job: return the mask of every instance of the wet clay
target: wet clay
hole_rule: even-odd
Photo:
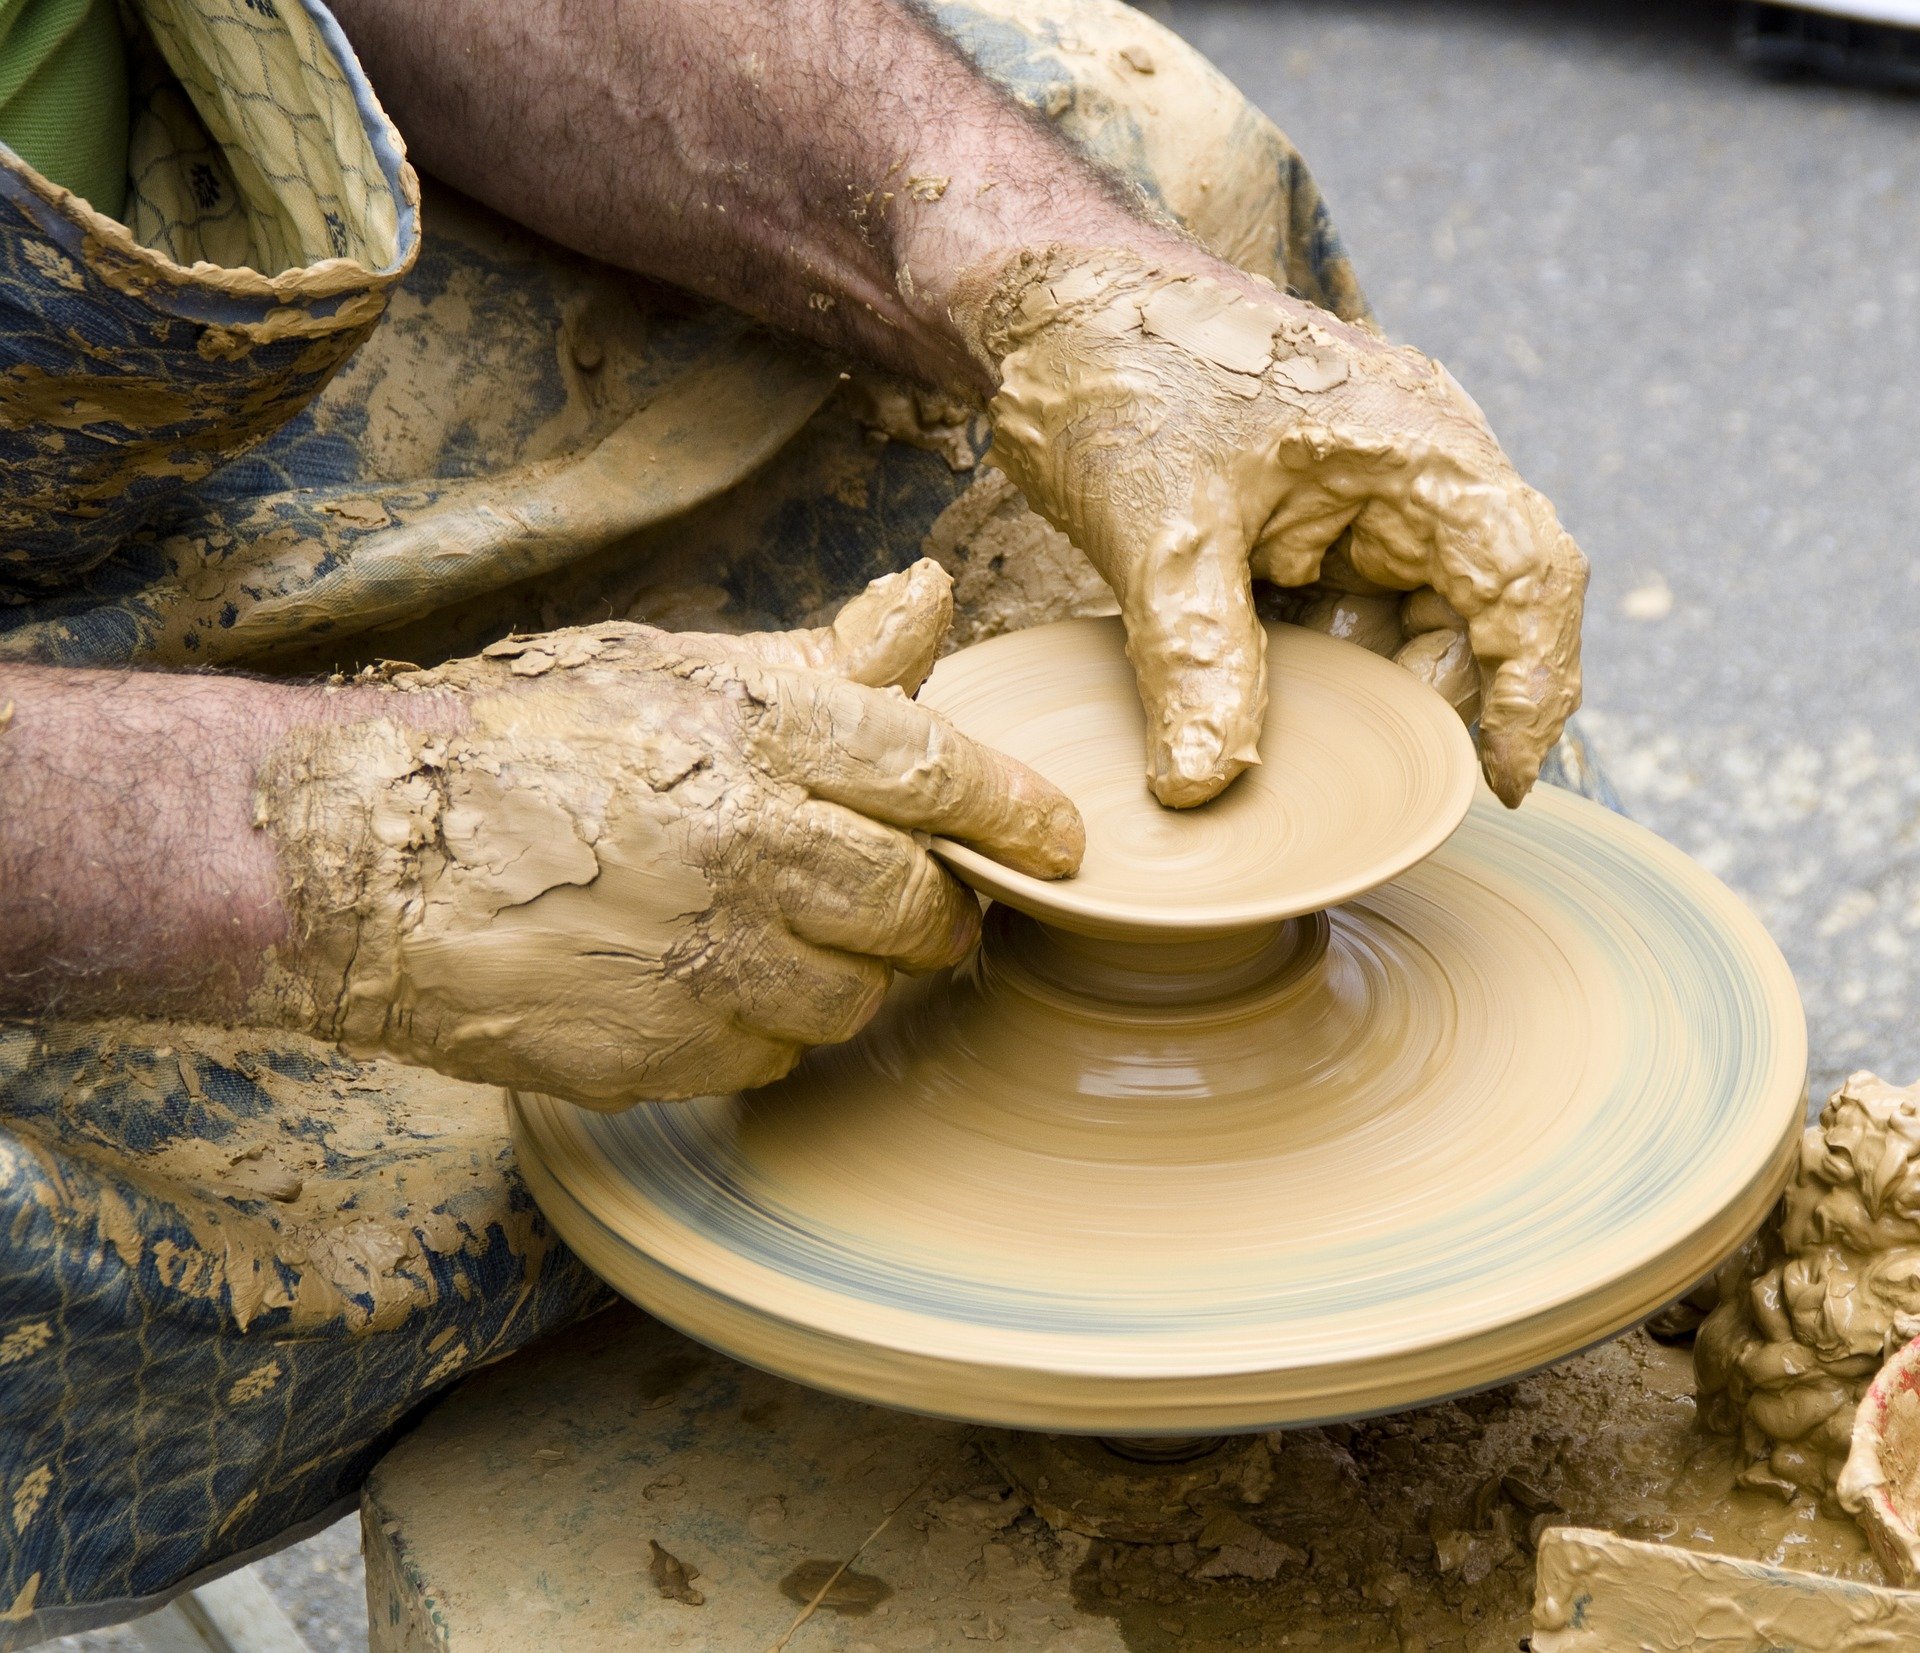
[[[1883,1653],[1920,1642],[1920,1595],[1836,1583],[1817,1575],[1627,1540],[1608,1532],[1572,1528],[1548,1533],[1541,1542],[1531,1653],[1611,1653],[1628,1647],[1643,1653],[1691,1653],[1705,1645],[1740,1653]]]
[[[1149,725],[1148,782],[1161,802],[1184,807],[1206,800],[1256,759],[1266,704],[1261,632],[1254,618],[1248,573],[1293,587],[1315,580],[1327,550],[1344,536],[1352,567],[1379,589],[1434,588],[1463,620],[1481,667],[1482,757],[1490,784],[1508,804],[1523,797],[1579,694],[1579,624],[1587,565],[1543,498],[1519,481],[1470,400],[1438,364],[1282,295],[1251,277],[1222,280],[1160,268],[1129,252],[1050,248],[976,277],[960,307],[978,355],[997,374],[991,459],[1019,484],[1034,509],[1073,539],[1118,594]]]
[[[955,473],[973,470],[977,463],[973,431],[980,417],[977,408],[950,395],[866,371],[853,374],[844,390],[848,408],[863,428],[880,439],[900,442],[940,456]]]
[[[33,1071],[65,1075],[59,1105],[70,1126],[46,1145],[49,1155],[103,1174],[90,1195],[83,1177],[63,1178],[57,1221],[76,1232],[97,1219],[103,1243],[129,1269],[153,1269],[172,1292],[199,1300],[237,1332],[283,1311],[287,1334],[361,1335],[399,1328],[446,1292],[478,1290],[469,1269],[501,1242],[526,1258],[529,1279],[554,1241],[534,1210],[508,1200],[501,1180],[510,1157],[498,1089],[465,1085],[414,1067],[353,1062],[320,1046],[207,1027],[124,1021],[0,1027],[0,1083]],[[83,1123],[120,1093],[196,1124],[129,1155],[123,1133],[109,1124],[90,1132]],[[238,1110],[208,1076],[217,1065],[244,1076],[273,1105]],[[166,1221],[135,1209],[118,1190],[129,1182],[165,1207]],[[446,1351],[443,1377],[483,1354],[456,1339]],[[24,1109],[10,1121],[27,1144],[34,1143],[43,1122]]]
[[[1881,1370],[1856,1409],[1850,1453],[1835,1489],[1838,1502],[1859,1521],[1889,1580],[1910,1587],[1920,1584],[1920,1342],[1919,1338],[1896,1353]]]
[[[1920,1086],[1896,1087],[1864,1071],[1849,1078],[1802,1137],[1794,1173],[1773,1222],[1719,1279],[1721,1301],[1697,1334],[1695,1360],[1704,1418],[1713,1428],[1738,1435],[1749,1461],[1742,1482],[1789,1498],[1829,1495],[1851,1448],[1856,1404],[1888,1356],[1920,1331]]]
[[[1197,939],[1139,941],[1079,936],[995,906],[981,951],[962,968],[902,985],[859,1039],[812,1055],[776,1087],[605,1118],[523,1093],[514,1099],[518,1160],[545,1213],[588,1265],[635,1301],[719,1347],[810,1384],[945,1416],[1092,1433],[1177,1433],[1283,1424],[1419,1403],[1559,1358],[1657,1308],[1737,1246],[1776,1198],[1799,1132],[1805,1031],[1785,963],[1736,898],[1675,850],[1602,808],[1549,789],[1512,814],[1484,796],[1446,845],[1400,878],[1329,913]]]
[[[923,542],[922,552],[940,562],[954,577],[955,616],[947,647],[957,649],[1029,626],[1071,618],[1111,616],[1118,611],[1110,588],[1065,535],[1031,511],[1017,487],[1003,473],[989,468],[935,520]]]
[[[1088,828],[1087,852],[1076,878],[1052,882],[1027,877],[959,845],[939,851],[975,888],[1065,928],[1126,938],[1223,933],[1323,909],[1381,884],[1425,858],[1459,825],[1477,786],[1471,740],[1447,706],[1384,661],[1313,631],[1277,624],[1265,629],[1266,653],[1275,693],[1257,748],[1262,763],[1204,809],[1174,812],[1158,804],[1140,776],[1145,721],[1127,669],[1121,621],[1093,619],[1035,627],[977,645],[940,662],[926,683],[921,700],[979,739],[1042,773],[1075,801]]]
[[[951,602],[945,573],[925,563],[875,583],[830,629],[726,638],[668,634],[621,622],[508,640],[431,672],[393,671],[380,686],[393,710],[295,730],[262,769],[257,817],[279,854],[297,940],[274,970],[266,1010],[358,1052],[385,1052],[460,1077],[539,1086],[600,1107],[764,1082],[786,1071],[804,1045],[848,1036],[881,1000],[892,964],[931,969],[964,954],[977,930],[977,904],[908,835],[869,816],[939,831],[944,820],[1043,877],[1072,871],[1081,848],[1073,807],[1030,773],[978,750],[905,697],[930,666]]]

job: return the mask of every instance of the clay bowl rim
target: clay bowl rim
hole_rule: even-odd
[[[1383,692],[1371,709],[1384,705],[1409,725],[1426,725],[1433,735],[1432,751],[1444,755],[1445,787],[1441,800],[1390,855],[1355,873],[1303,889],[1296,887],[1263,900],[1204,903],[1177,909],[1089,895],[1070,878],[1052,881],[1019,872],[962,843],[936,835],[929,848],[969,886],[1048,925],[1101,940],[1175,941],[1215,939],[1329,909],[1392,881],[1433,854],[1458,830],[1483,785],[1475,741],[1456,711],[1437,693],[1407,670],[1357,644],[1287,622],[1267,621],[1270,695],[1276,674],[1271,646],[1277,635],[1312,638],[1339,651],[1324,658],[1344,660],[1343,670],[1363,681],[1372,673]],[[1037,649],[1036,637],[1070,628],[1109,627],[1122,636],[1118,615],[1063,620],[987,639],[947,658],[951,661],[1016,636]],[[968,733],[963,724],[923,692],[923,701]],[[1231,784],[1259,784],[1257,767]]]
[[[1920,1336],[1906,1342],[1885,1360],[1858,1404],[1847,1459],[1837,1488],[1841,1504],[1854,1514],[1891,1584],[1907,1590],[1920,1583],[1920,1570],[1913,1564],[1920,1555],[1920,1531],[1893,1500],[1884,1454],[1887,1415],[1898,1390],[1920,1391]]]

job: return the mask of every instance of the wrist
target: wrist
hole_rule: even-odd
[[[942,315],[954,348],[966,355],[971,384],[984,401],[1000,388],[1003,362],[1025,329],[1018,318],[1030,295],[1042,288],[1069,284],[1078,299],[1044,306],[1049,320],[1081,319],[1130,289],[1145,290],[1181,277],[1205,277],[1245,297],[1284,304],[1286,297],[1266,282],[1226,264],[1178,232],[1134,217],[1102,224],[1089,223],[1083,233],[1040,234],[998,242],[940,286]]]
[[[383,1048],[397,991],[403,923],[419,894],[423,858],[439,834],[440,786],[447,739],[466,725],[466,709],[457,696],[355,685],[329,692],[300,718],[283,726],[255,772],[251,794],[254,834],[272,856],[280,925],[246,1009],[250,1020],[302,1031],[364,1054]]]
[[[0,705],[14,710],[0,749],[0,1013],[160,1014],[222,1019],[237,1010],[261,958],[286,932],[273,854],[251,827],[253,769],[276,734],[317,692],[243,679],[155,672],[118,672],[25,666],[0,668]]]
[[[1066,265],[1075,253],[1088,257],[1102,249],[1123,249],[1148,260],[1207,258],[1176,226],[1151,219],[1090,168],[1076,167],[1066,182],[1052,175],[1038,188],[1020,180],[1016,167],[997,168],[991,155],[970,159],[952,178],[902,167],[903,187],[893,206],[893,244],[899,264],[895,286],[934,354],[922,376],[984,402],[998,386],[997,359],[982,347],[978,313],[992,293],[1044,263]],[[922,198],[937,186],[937,199]]]

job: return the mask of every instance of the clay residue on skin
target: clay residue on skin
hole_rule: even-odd
[[[1153,202],[1214,255],[1352,319],[1365,314],[1365,303],[1344,254],[1328,258],[1319,218],[1320,200],[1297,156],[1280,131],[1250,109],[1226,75],[1170,29],[1120,0],[1077,0],[1070,7],[1030,0],[969,0],[970,15],[1010,25],[1021,34],[1045,39],[1044,61],[1062,76],[1037,101],[1066,138],[1112,169],[1152,180]]]
[[[1071,804],[1027,771],[996,767],[904,697],[929,669],[950,608],[947,578],[934,563],[881,580],[821,632],[677,637],[622,622],[503,641],[476,658],[388,676],[393,714],[294,730],[261,771],[257,818],[277,846],[296,938],[263,991],[270,1014],[364,1053],[384,1052],[461,1077],[539,1089],[603,1107],[761,1084],[787,1071],[805,1046],[848,1037],[881,1001],[892,964],[929,969],[959,957],[977,930],[977,905],[906,836],[832,800],[860,794],[870,763],[916,826],[954,825],[1046,877],[1073,870],[1082,842]],[[458,707],[454,733],[407,719],[404,698],[421,694]]]
[[[1531,1645],[1534,1653],[1610,1653],[1629,1648],[1645,1653],[1693,1653],[1704,1646],[1811,1653],[1879,1653],[1920,1642],[1920,1595],[1849,1584],[1705,1553],[1656,1547],[1600,1531],[1572,1529],[1551,1534],[1541,1546]]]
[[[1390,596],[1372,596],[1343,593],[1327,593],[1309,600],[1296,622],[1342,640],[1349,641],[1388,658],[1395,658],[1402,642],[1398,600]]]
[[[1118,593],[1149,719],[1149,784],[1164,804],[1202,803],[1252,761],[1265,707],[1264,664],[1248,586],[1248,572],[1287,587],[1313,582],[1331,545],[1345,536],[1352,567],[1379,589],[1435,587],[1463,622],[1481,666],[1482,760],[1495,791],[1517,803],[1579,696],[1579,619],[1586,563],[1541,497],[1518,480],[1472,403],[1439,365],[1262,288],[1167,271],[1129,252],[1049,248],[973,278],[959,308],[977,354],[997,375],[992,457],[1046,519],[1071,536]],[[1431,643],[1408,661],[1460,706],[1459,666]]]
[[[1478,720],[1481,703],[1481,679],[1465,630],[1437,629],[1416,634],[1392,655],[1395,661],[1438,692],[1470,726]]]
[[[1481,702],[1481,672],[1473,654],[1466,621],[1430,587],[1403,595],[1366,579],[1351,567],[1344,536],[1323,560],[1318,578],[1305,588],[1264,588],[1259,595],[1260,612],[1354,642],[1393,660],[1444,698],[1470,727],[1478,721]]]
[[[1774,1221],[1720,1276],[1720,1303],[1698,1332],[1694,1355],[1705,1424],[1738,1437],[1749,1461],[1742,1482],[1791,1498],[1829,1495],[1850,1450],[1856,1404],[1888,1355],[1920,1332],[1920,1086],[1896,1087],[1861,1071],[1833,1095],[1803,1139],[1798,1164]]]

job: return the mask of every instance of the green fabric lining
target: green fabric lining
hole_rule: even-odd
[[[127,67],[116,0],[0,0],[0,140],[45,177],[83,197],[97,210],[117,220],[125,207],[129,123]]]

